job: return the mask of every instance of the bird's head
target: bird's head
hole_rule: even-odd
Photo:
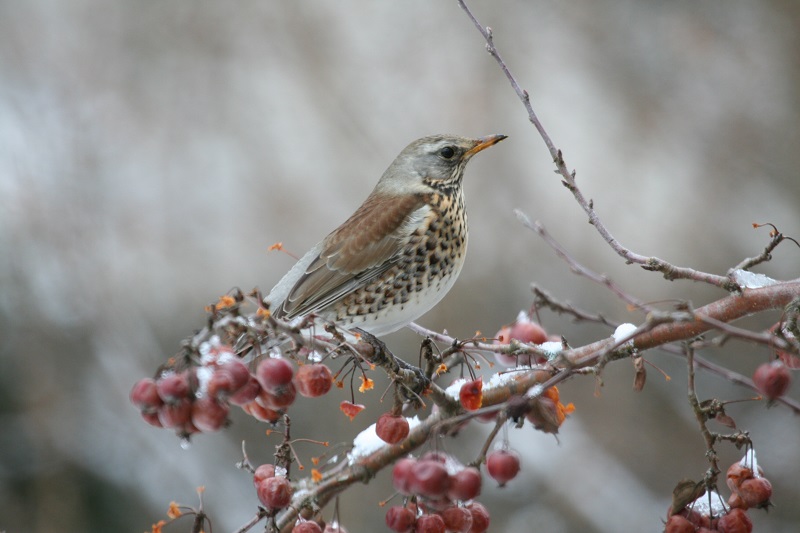
[[[506,135],[492,135],[475,139],[452,135],[441,134],[424,137],[411,143],[402,151],[384,173],[376,189],[388,194],[403,194],[430,191],[430,188],[446,188],[460,185],[465,166],[473,155],[505,139]]]

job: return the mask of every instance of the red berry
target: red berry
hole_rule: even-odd
[[[749,479],[753,477],[753,471],[750,469],[742,465],[741,462],[737,462],[732,464],[727,471],[726,478],[726,482],[730,490],[735,493],[744,480]]]
[[[272,409],[266,408],[254,401],[242,406],[243,410],[258,420],[263,422],[274,423],[278,421],[281,417],[280,413]]]
[[[467,533],[470,529],[472,525],[472,515],[469,510],[463,507],[453,506],[442,511],[441,515],[444,521],[447,530],[456,533]]]
[[[477,468],[471,467],[466,467],[452,476],[450,488],[448,492],[448,497],[456,501],[465,501],[474,499],[480,494],[482,479],[480,472]]]
[[[543,328],[538,324],[527,319],[520,319],[511,326],[510,337],[524,343],[535,344],[540,344],[547,341],[547,334]]]
[[[254,483],[257,487],[259,483],[263,482],[264,480],[275,476],[275,469],[274,465],[270,464],[262,464],[256,468],[253,475],[253,479]]]
[[[216,372],[229,372],[233,379],[233,390],[235,391],[247,384],[251,376],[250,372],[246,364],[237,359],[233,359],[226,362],[217,367]]]
[[[228,404],[222,404],[210,396],[206,396],[196,400],[192,405],[191,421],[201,432],[213,432],[222,428],[226,423],[229,410]]]
[[[376,426],[376,433],[379,438],[385,442],[391,444],[395,444],[401,441],[407,437],[409,433],[409,422],[403,417],[389,413],[385,413],[379,417]]]
[[[448,460],[449,456],[445,452],[439,451],[428,451],[421,456],[419,460],[431,460],[442,464],[446,464]]]
[[[789,370],[783,362],[778,359],[772,362],[760,365],[755,371],[753,377],[753,381],[757,388],[768,400],[773,401],[783,395],[788,388],[791,382],[791,374]]]
[[[332,385],[332,375],[329,368],[323,364],[307,364],[299,367],[294,379],[295,384],[299,393],[303,396],[312,398],[321,396],[327,393],[330,389]]]
[[[184,398],[179,401],[163,405],[159,410],[159,420],[163,427],[168,428],[178,428],[183,426],[190,421],[192,413],[192,403],[188,398]]]
[[[461,386],[459,393],[459,399],[462,406],[465,410],[472,411],[479,409],[482,404],[482,390],[483,382],[481,377],[465,383]]]
[[[669,517],[665,526],[664,533],[695,533],[695,526],[685,517],[676,514]]]
[[[404,533],[411,532],[413,529],[416,517],[415,513],[406,507],[402,506],[392,506],[387,512],[385,516],[385,523],[390,530],[399,533]]]
[[[262,504],[268,509],[273,511],[285,508],[291,502],[292,490],[290,482],[284,476],[275,476],[266,479],[256,487],[258,497]]]
[[[156,383],[158,394],[164,402],[171,403],[177,402],[188,397],[190,392],[189,377],[187,372],[182,372],[178,373],[172,373],[158,379]]]
[[[445,526],[443,518],[436,514],[429,514],[418,517],[416,522],[415,533],[445,533]]]
[[[416,460],[411,458],[402,458],[395,463],[392,472],[392,480],[394,488],[403,495],[408,495],[412,494],[411,485],[411,472],[413,467],[416,463]]]
[[[292,530],[292,533],[323,533],[322,529],[316,522],[310,521],[304,521],[296,524]]]
[[[418,461],[412,466],[410,480],[410,485],[413,492],[432,499],[436,499],[446,495],[450,485],[450,479],[446,467],[441,463],[434,460],[427,459],[423,459]]]
[[[232,404],[242,406],[254,400],[260,393],[262,389],[257,379],[251,375],[247,383],[232,394],[227,400]]]
[[[751,533],[753,528],[752,522],[744,510],[736,508],[737,509],[732,509],[725,515],[720,518],[717,524],[717,529],[719,533]]]
[[[158,411],[150,412],[146,411],[142,411],[141,414],[142,418],[149,424],[155,427],[160,427],[158,428],[164,427],[160,421]]]
[[[468,533],[483,533],[488,530],[490,523],[490,516],[488,511],[483,505],[478,502],[473,502],[466,507],[470,512],[472,516],[472,525]]]
[[[509,481],[516,477],[520,469],[520,462],[519,455],[512,450],[496,450],[488,455],[486,463],[488,474],[498,482],[501,488]]]
[[[329,523],[325,525],[324,533],[347,533],[347,530],[342,526],[336,522],[332,522],[334,523]]]
[[[268,358],[261,361],[257,367],[256,376],[259,382],[264,389],[271,391],[274,389],[285,386],[291,383],[294,371],[292,364],[285,359],[279,358]]]
[[[149,412],[153,412],[164,403],[158,394],[155,380],[148,378],[143,378],[133,385],[129,396],[131,403],[143,411]]]
[[[293,384],[290,382],[283,386],[271,389],[272,390],[263,389],[256,399],[256,402],[267,408],[275,410],[283,410],[289,407],[294,401],[296,397],[296,390]]]
[[[771,504],[770,500],[772,493],[772,487],[770,482],[764,477],[745,479],[738,488],[736,492],[741,498],[747,507],[766,508]]]

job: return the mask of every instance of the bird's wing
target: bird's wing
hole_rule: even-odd
[[[386,197],[370,196],[350,218],[323,240],[319,255],[310,264],[291,289],[277,312],[279,316],[290,318],[318,311],[334,303],[383,273],[394,264],[401,254],[406,243],[414,228],[427,215],[429,210],[422,196],[408,195],[387,202]]]

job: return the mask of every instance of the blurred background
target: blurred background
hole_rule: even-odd
[[[286,254],[266,251],[276,241],[300,255],[346,218],[363,201],[385,168],[407,143],[428,133],[507,134],[511,138],[472,161],[464,179],[470,218],[470,248],[466,266],[451,294],[419,323],[464,338],[479,330],[489,336],[531,304],[532,281],[563,300],[618,321],[641,321],[607,291],[573,275],[542,241],[515,221],[514,207],[539,220],[581,263],[612,278],[644,301],[687,299],[699,306],[724,294],[691,282],[672,282],[624,263],[607,248],[555,174],[549,154],[475,28],[455,2],[210,2],[108,2],[0,1],[0,532],[142,532],[164,516],[170,500],[196,505],[195,487],[206,485],[205,506],[217,531],[234,531],[255,513],[257,500],[248,475],[234,468],[244,439],[253,462],[267,462],[278,438],[238,413],[227,431],[197,437],[186,451],[171,433],[145,425],[127,399],[130,386],[178,350],[181,340],[204,324],[203,307],[233,287],[269,289],[293,263]],[[719,274],[768,243],[768,229],[753,230],[751,222],[774,222],[785,234],[800,238],[800,3],[783,1],[722,2],[472,0],[471,6],[482,23],[494,29],[495,42],[612,234],[636,252]],[[578,408],[557,439],[526,428],[508,432],[513,447],[523,454],[523,473],[503,490],[486,481],[481,501],[491,509],[494,531],[592,532],[659,531],[675,484],[684,476],[700,480],[706,468],[704,445],[686,400],[686,367],[674,357],[654,350],[646,358],[673,377],[668,382],[652,370],[644,392],[633,393],[631,365],[619,363],[608,368],[598,395],[592,378],[573,379],[561,393]],[[773,510],[751,513],[759,531],[794,532],[800,519],[800,423],[787,409],[753,402],[732,404],[727,412],[754,437],[759,460],[775,488]],[[348,394],[336,390],[322,401],[295,405],[293,435],[345,443],[388,406],[377,401],[386,382],[379,382],[359,420],[348,424],[336,407]],[[388,471],[366,485],[352,488],[339,502],[340,519],[351,533],[382,530],[384,511],[377,503],[391,494]],[[748,375],[771,355],[764,348],[731,341],[721,350],[698,354]],[[542,325],[577,345],[606,336],[610,331],[543,312]],[[782,280],[800,276],[800,251],[789,243],[757,270]],[[437,445],[469,462],[479,451],[488,427],[476,425]],[[742,399],[754,395],[715,376],[699,375],[700,398]],[[416,358],[420,337],[405,330],[385,338],[395,352]],[[723,444],[718,447],[724,469],[743,453]],[[742,323],[765,328],[780,317],[775,313]],[[298,448],[304,459],[324,451],[305,443]],[[188,531],[186,521],[165,531]]]

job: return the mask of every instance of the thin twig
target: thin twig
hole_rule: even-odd
[[[647,270],[660,272],[668,280],[687,279],[706,283],[720,287],[730,292],[739,290],[738,285],[727,277],[704,272],[685,267],[678,267],[656,257],[649,257],[638,254],[625,247],[613,236],[594,210],[593,201],[586,199],[576,183],[574,170],[569,171],[561,150],[557,148],[534,111],[530,101],[530,94],[521,87],[495,46],[491,28],[483,26],[472,13],[463,0],[458,0],[459,4],[485,39],[487,51],[495,59],[527,111],[529,119],[539,133],[548,149],[558,172],[562,176],[564,186],[568,188],[588,217],[590,222],[612,249],[628,263],[637,264]]]

